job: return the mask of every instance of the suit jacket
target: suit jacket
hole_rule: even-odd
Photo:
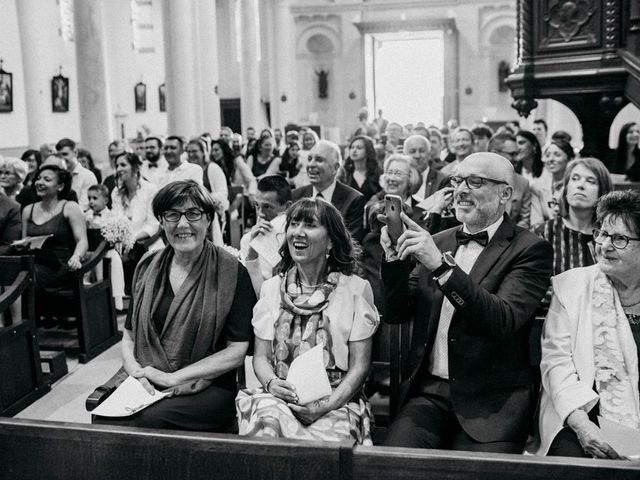
[[[442,172],[431,167],[423,184],[424,188],[424,197],[418,196],[417,194],[414,196],[418,202],[422,201],[430,196],[442,187],[440,186],[444,181],[448,179],[448,176],[442,173]]]
[[[364,218],[365,197],[359,192],[354,189],[337,181],[333,195],[330,202],[340,211],[347,227],[354,239],[359,243],[364,236],[363,218]],[[294,202],[302,198],[310,198],[313,194],[313,188],[310,184],[293,190],[292,197]]]
[[[506,209],[507,212],[517,225],[527,229],[530,227],[531,203],[531,192],[528,180],[516,173],[514,190]]]
[[[400,405],[406,400],[410,387],[428,373],[428,353],[434,345],[444,294],[455,308],[448,334],[448,359],[451,399],[456,416],[465,432],[477,441],[525,441],[530,428],[534,406],[533,377],[529,356],[529,338],[533,316],[548,286],[552,270],[552,247],[548,242],[519,227],[507,216],[468,274],[455,267],[446,283],[440,287],[421,263],[413,271],[409,261],[382,263],[382,278],[384,283],[387,316],[383,319],[389,323],[401,323],[414,318],[412,338],[408,362],[410,374],[400,387]],[[460,226],[435,234],[434,239],[440,250],[456,252],[455,233]]]
[[[9,246],[12,242],[21,238],[21,224],[20,205],[15,201],[3,194],[0,194],[0,255],[6,255],[9,250]]]

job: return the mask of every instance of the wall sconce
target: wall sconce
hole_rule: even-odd
[[[356,93],[353,91],[351,91],[348,96],[350,97],[348,98],[352,100],[356,99]]]
[[[280,98],[281,102],[283,102],[283,103],[287,101],[287,97],[285,93],[283,93]]]

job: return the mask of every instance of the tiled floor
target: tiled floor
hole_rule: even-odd
[[[121,366],[120,342],[86,364],[79,364],[76,358],[67,356],[67,364],[69,373],[52,385],[51,391],[43,397],[16,415],[17,418],[34,419],[67,422],[90,423],[90,415],[85,409],[84,404],[87,397],[95,388],[108,380]],[[123,315],[118,318],[119,327],[121,331],[125,316]]]

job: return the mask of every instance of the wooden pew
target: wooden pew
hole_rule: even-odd
[[[478,453],[472,452],[373,447],[363,447],[359,446],[354,449],[352,457],[352,478],[360,480],[371,479],[387,480],[440,479],[471,480],[516,480],[539,479],[584,480],[600,479],[605,480],[637,480],[640,476],[640,466],[639,462],[582,459],[577,459],[562,457],[542,457],[518,455]]]
[[[121,480],[162,479],[217,480],[265,479],[348,480],[352,442],[336,443],[293,442],[284,440],[250,439],[231,435],[183,432],[10,419],[0,419],[0,478]]]
[[[0,284],[5,288],[0,298],[0,313],[8,313],[10,306],[22,296],[22,319],[14,319],[12,324],[0,329],[0,415],[13,415],[32,403],[50,390],[50,385],[44,382],[41,368],[35,320],[33,273],[33,257],[0,257]]]

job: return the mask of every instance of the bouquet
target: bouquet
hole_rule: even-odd
[[[129,219],[123,216],[114,216],[104,220],[100,230],[103,237],[121,256],[132,248],[135,242],[135,239],[132,232],[132,225]]]

